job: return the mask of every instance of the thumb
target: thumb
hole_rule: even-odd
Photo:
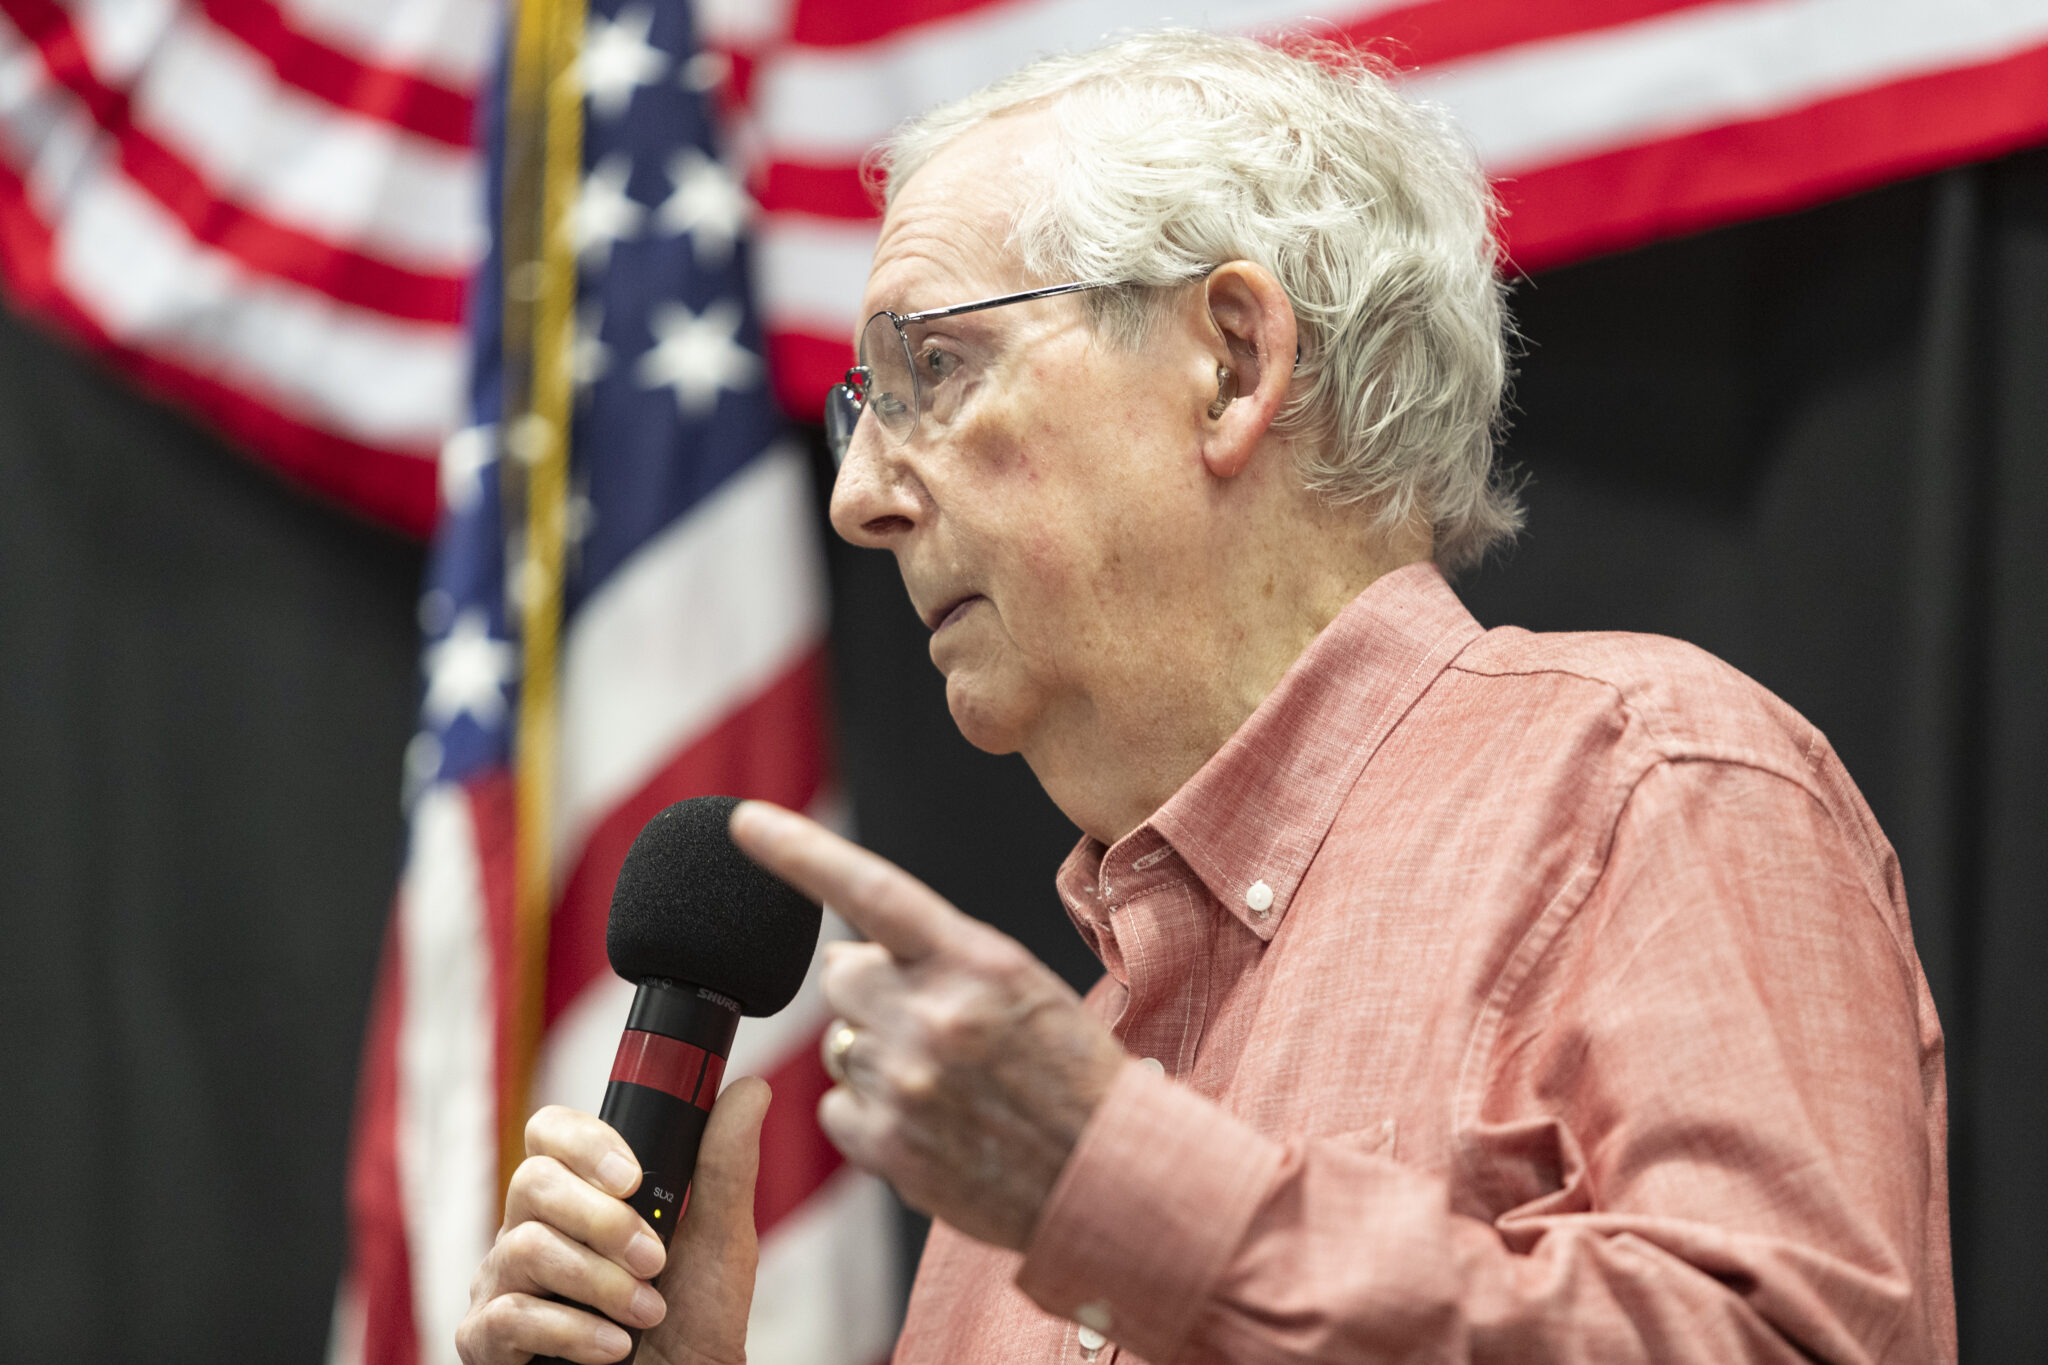
[[[701,1145],[682,1231],[689,1230],[692,1212],[702,1205],[701,1221],[726,1238],[742,1232],[750,1239],[754,1236],[753,1206],[760,1159],[760,1138],[772,1095],[768,1083],[757,1077],[746,1077],[732,1083],[715,1102]]]
[[[668,1306],[667,1316],[648,1336],[640,1360],[691,1361],[701,1365],[738,1365],[745,1360],[746,1331],[759,1254],[753,1211],[762,1125],[772,1096],[768,1084],[751,1076],[732,1083],[715,1102],[703,1136],[686,1206],[657,1286]]]

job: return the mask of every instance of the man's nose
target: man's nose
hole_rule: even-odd
[[[902,466],[899,449],[885,438],[871,417],[865,414],[857,425],[836,478],[830,502],[830,520],[836,532],[851,543],[870,548],[890,548],[915,525],[923,509],[915,481]]]

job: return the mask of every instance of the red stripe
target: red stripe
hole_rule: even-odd
[[[349,1287],[365,1318],[364,1361],[369,1365],[414,1365],[418,1355],[408,1251],[397,1167],[397,1035],[404,1006],[395,909],[388,920],[362,1055],[349,1163],[348,1202],[350,1219]]]
[[[1943,71],[1842,96],[1769,119],[1725,126],[1527,173],[1502,184],[1508,246],[1517,269],[1534,270],[1746,218],[1800,208],[1879,184],[2048,140],[2048,46],[1983,66]]]
[[[200,0],[207,19],[265,58],[281,79],[340,108],[458,148],[471,147],[474,139],[476,104],[471,94],[398,70],[367,63],[291,28],[277,7],[266,0]]]
[[[609,1080],[637,1085],[656,1090],[691,1104],[699,1104],[708,1053],[702,1048],[662,1035],[629,1028],[623,1032]]]
[[[491,968],[491,1005],[494,1028],[492,1051],[492,1095],[501,1097],[506,1091],[505,1069],[519,1041],[515,1036],[513,1009],[524,1003],[506,995],[505,984],[513,959],[516,906],[517,821],[515,779],[509,770],[496,766],[463,783],[475,844],[484,932]],[[493,1134],[499,1130],[494,1109]]]
[[[615,806],[591,833],[568,880],[552,924],[543,1018],[546,1028],[609,967],[603,948],[611,890],[628,847],[648,818],[675,801],[698,795],[723,794],[767,799],[795,809],[807,808],[821,790],[829,741],[823,713],[823,660],[821,651],[810,654],[679,752],[638,791]],[[811,534],[807,525],[792,532]]]
[[[1403,66],[1425,65],[1519,44],[1625,24],[1716,0],[1575,0],[1570,4],[1533,4],[1528,0],[1426,0],[1331,24],[1305,8],[1301,16],[1261,30],[1275,36],[1340,37],[1378,51]],[[979,11],[1015,12],[1020,6],[1010,0],[871,0],[855,6],[840,0],[800,0],[792,18],[790,42],[816,47],[848,47],[884,41],[939,21]]]
[[[1429,66],[1507,47],[1625,25],[1718,0],[1574,0],[1569,4],[1532,3],[1528,0],[1425,0],[1335,25],[1335,33],[1405,68]],[[1307,36],[1316,37],[1329,30],[1310,28]]]
[[[818,1048],[823,1029],[804,1040],[766,1077],[774,1097],[763,1127],[761,1163],[755,1198],[756,1230],[763,1236],[802,1205],[844,1164],[844,1158],[825,1136],[815,1120],[818,1102],[833,1084],[824,1071]]]
[[[790,39],[793,43],[821,46],[850,46],[876,41],[944,19],[978,10],[1015,10],[1021,6],[1009,0],[866,0],[856,5],[843,0],[797,0],[790,21]]]
[[[825,395],[853,362],[852,344],[845,338],[830,339],[791,330],[771,330],[767,337],[767,351],[775,395],[785,410],[797,420],[817,422],[822,420]]]
[[[286,415],[248,393],[175,362],[117,341],[60,286],[53,275],[51,232],[30,205],[25,185],[13,168],[0,161],[0,276],[5,276],[13,306],[56,325],[114,361],[145,389],[195,412],[278,469],[354,511],[421,539],[432,531],[437,505],[434,451],[379,448],[355,442]]]
[[[134,124],[127,95],[103,85],[92,71],[75,25],[51,0],[0,0],[0,9],[37,48],[51,77],[75,96],[119,148],[121,168],[133,182],[182,223],[195,240],[228,251],[253,270],[315,289],[338,301],[407,320],[454,326],[461,324],[466,276],[413,270],[277,222],[221,196],[203,175],[174,151]]]
[[[773,159],[750,187],[760,208],[765,211],[792,211],[818,216],[861,221],[879,218],[880,210],[862,180],[857,164],[815,164]]]

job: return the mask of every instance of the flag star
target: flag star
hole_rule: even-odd
[[[423,661],[429,678],[422,711],[429,725],[440,728],[467,712],[479,725],[488,728],[502,719],[507,709],[504,687],[516,673],[517,653],[512,644],[491,637],[484,610],[474,607],[462,609],[446,636],[423,650]]]
[[[754,206],[728,169],[694,147],[685,146],[670,160],[669,173],[675,188],[657,211],[657,224],[664,233],[689,233],[695,258],[701,267],[720,267],[731,259],[733,248]]]
[[[452,513],[465,514],[474,508],[482,494],[482,472],[496,460],[495,428],[489,424],[465,428],[452,434],[442,445],[439,462],[439,486],[443,503]]]
[[[593,301],[578,308],[571,363],[574,382],[578,388],[586,388],[602,379],[611,369],[612,348],[601,339],[602,306]]]
[[[613,243],[638,236],[647,208],[629,197],[625,189],[631,174],[631,159],[626,153],[614,153],[604,158],[586,177],[570,214],[569,228],[576,253],[584,265],[601,268],[608,264]]]
[[[676,302],[658,305],[649,322],[657,342],[640,359],[636,372],[644,387],[670,386],[684,417],[702,416],[715,409],[721,390],[750,387],[760,371],[759,359],[736,340],[743,316],[737,302],[721,299],[699,314]]]
[[[580,489],[567,499],[564,508],[564,522],[563,531],[565,543],[579,551],[585,541],[595,532],[599,515],[595,504],[585,490]]]
[[[684,89],[694,93],[707,93],[719,87],[731,76],[732,59],[724,53],[702,50],[690,56],[680,69],[678,82]]]
[[[605,119],[615,118],[627,111],[636,90],[663,78],[670,68],[670,56],[647,41],[655,17],[651,5],[633,3],[622,10],[615,21],[596,16],[589,21],[578,66],[582,84],[595,111]]]

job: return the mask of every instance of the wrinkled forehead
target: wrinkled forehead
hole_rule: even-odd
[[[977,127],[942,149],[898,188],[883,223],[863,298],[862,320],[883,308],[900,313],[935,308],[1029,288],[1041,282],[1029,277],[1010,237],[1023,198],[1043,182],[1051,157],[1049,117],[1038,113],[996,119]]]

